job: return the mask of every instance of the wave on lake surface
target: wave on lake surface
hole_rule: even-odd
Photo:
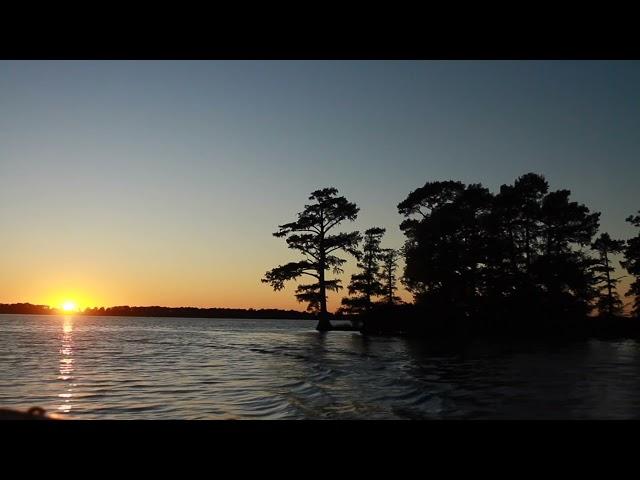
[[[599,341],[547,344],[540,343],[447,345],[395,337],[367,337],[355,332],[330,332],[322,335],[313,329],[315,322],[304,320],[264,320],[0,315],[0,407],[19,408],[39,406],[68,419],[486,419],[640,418],[640,346],[636,341],[607,342]]]

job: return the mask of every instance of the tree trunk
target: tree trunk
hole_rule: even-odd
[[[607,299],[608,301],[608,315],[611,317],[613,314],[613,298],[609,267],[608,256],[608,252],[605,251],[603,255],[605,263],[605,268],[607,285],[608,295]]]
[[[525,262],[526,273],[529,274],[530,268],[530,263],[531,252],[530,243],[529,230],[528,225],[525,224],[525,244],[526,264]]]
[[[327,308],[326,301],[326,290],[324,280],[324,270],[320,275],[320,296],[321,294],[320,304],[319,321],[316,327],[316,330],[321,331],[327,331],[331,329],[331,325],[328,318]]]
[[[332,327],[326,315],[326,311],[324,315],[323,315],[321,311],[319,318],[318,325],[317,323],[316,330],[321,332],[330,331]]]
[[[320,304],[319,321],[316,327],[316,330],[321,331],[327,331],[331,329],[331,325],[328,319],[326,296],[325,273],[325,262],[324,237],[324,229],[321,229],[320,249],[319,272],[318,270],[320,293]]]

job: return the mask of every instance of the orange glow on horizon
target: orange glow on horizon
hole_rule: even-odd
[[[158,306],[171,308],[182,307],[210,308],[249,309],[275,309],[305,311],[307,304],[298,302],[294,296],[295,284],[291,283],[283,291],[273,292],[270,288],[261,285],[247,294],[248,288],[239,287],[222,289],[210,295],[178,295],[176,291],[171,295],[163,295],[165,301],[146,295],[139,295],[131,294],[118,299],[106,298],[91,302],[88,297],[78,294],[53,295],[41,300],[35,298],[6,301],[1,303],[30,303],[40,305],[46,305],[57,310],[62,314],[82,313],[89,308],[106,308],[123,305],[134,307]],[[330,292],[328,296],[328,310],[333,312],[340,307],[340,299],[347,294]],[[407,292],[402,290],[397,293],[405,301],[411,302],[412,298]]]
[[[79,313],[91,306],[93,302],[89,301],[88,297],[75,291],[68,290],[55,295],[48,295],[43,304],[55,309],[62,313],[67,314]]]
[[[34,276],[30,274],[19,281],[7,285],[0,303],[27,303],[50,306],[61,314],[81,314],[88,308],[123,306],[149,306],[244,309],[276,309],[306,311],[307,304],[296,301],[295,294],[296,282],[291,282],[281,291],[274,292],[269,286],[258,282],[263,268],[236,276],[217,271],[211,277],[202,278],[195,282],[186,280],[193,272],[172,272],[171,276],[149,275],[142,278],[135,277],[131,279],[112,278],[105,274],[76,275],[77,270]],[[341,299],[348,294],[343,291],[328,293],[328,310],[333,313],[339,308]],[[398,293],[405,301],[411,301],[411,296],[401,289]],[[344,284],[352,271],[348,270],[341,276]]]

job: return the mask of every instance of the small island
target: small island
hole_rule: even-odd
[[[268,270],[262,280],[276,290],[283,290],[285,282],[310,277],[311,282],[298,284],[295,297],[318,316],[317,331],[344,330],[332,325],[327,307],[327,291],[339,292],[343,287],[339,278],[328,278],[328,273],[341,274],[347,260],[337,255],[342,252],[356,259],[358,272],[352,276],[338,313],[352,322],[353,328],[369,334],[396,334],[432,337],[559,337],[563,338],[614,337],[640,338],[640,233],[628,240],[612,239],[608,233],[599,231],[601,214],[570,199],[571,192],[566,189],[551,191],[544,175],[528,173],[493,193],[479,183],[467,185],[459,181],[428,181],[398,204],[397,209],[404,219],[400,226],[406,237],[405,244],[397,249],[380,247],[386,229],[377,226],[367,229],[364,233],[337,231],[339,224],[357,219],[359,208],[331,187],[314,191],[296,221],[280,225],[274,236],[284,238],[288,247],[300,253],[304,258]],[[618,291],[620,277],[615,277],[614,258],[623,254],[620,264],[633,279],[625,296],[632,301],[625,306]],[[404,303],[397,297],[398,263],[402,258],[405,270],[399,280],[413,296],[413,303]],[[640,229],[640,212],[625,220]]]

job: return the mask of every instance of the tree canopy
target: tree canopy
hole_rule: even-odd
[[[423,187],[411,192],[397,209],[406,218],[400,225],[406,236],[404,282],[417,304],[425,306],[435,316],[453,321],[464,321],[471,318],[494,322],[508,322],[526,316],[541,319],[573,317],[588,313],[595,292],[590,270],[591,260],[581,248],[589,245],[598,228],[600,213],[591,213],[587,207],[569,200],[569,190],[550,191],[544,176],[530,173],[516,179],[513,185],[503,185],[495,196],[480,184],[466,185],[460,182],[427,182]]]

